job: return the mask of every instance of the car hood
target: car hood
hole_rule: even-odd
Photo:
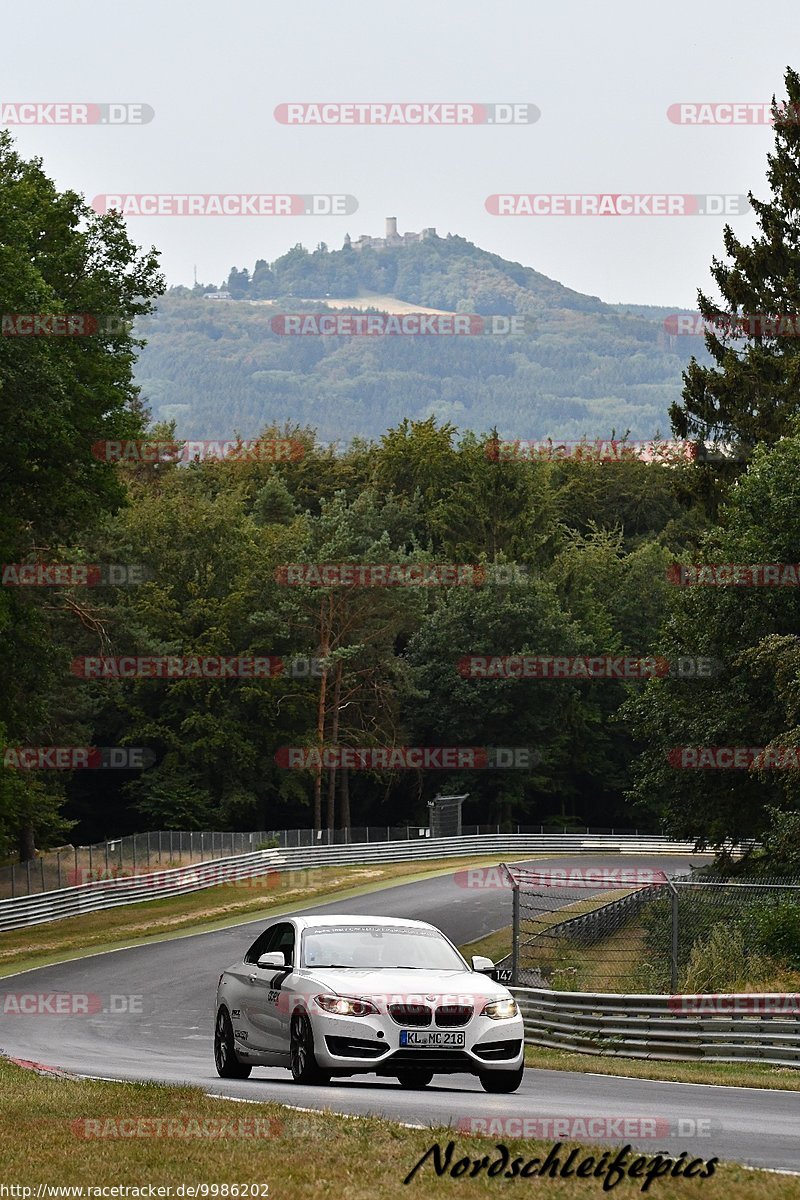
[[[490,1000],[508,997],[509,993],[505,987],[485,975],[467,970],[349,969],[330,968],[325,970],[307,969],[297,973],[303,981],[299,990],[324,990],[338,995],[385,998],[387,1003],[424,1002],[427,997],[433,997],[443,1003],[459,1003],[472,997]]]

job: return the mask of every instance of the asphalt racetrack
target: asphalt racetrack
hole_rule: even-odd
[[[257,1067],[248,1081],[221,1081],[214,1070],[212,1044],[215,990],[220,971],[240,958],[265,923],[265,918],[234,927],[111,952],[9,976],[0,982],[0,993],[87,993],[103,1001],[91,1015],[0,1015],[0,1049],[5,1054],[91,1076],[194,1084],[214,1094],[357,1114],[374,1113],[416,1125],[457,1125],[465,1120],[520,1119],[518,1136],[524,1136],[526,1118],[654,1118],[659,1132],[657,1139],[600,1137],[605,1142],[630,1140],[648,1150],[733,1161],[800,1172],[800,1092],[709,1086],[528,1069],[520,1090],[512,1095],[488,1095],[473,1076],[435,1076],[432,1086],[420,1091],[403,1090],[396,1082],[367,1076],[336,1080],[324,1088],[294,1085],[288,1071]],[[427,920],[439,926],[457,945],[511,924],[509,890],[461,887],[450,875],[406,884],[304,910],[383,915]],[[682,874],[690,861],[686,856],[585,855],[536,860],[534,866],[649,867]]]

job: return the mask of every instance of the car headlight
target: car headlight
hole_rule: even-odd
[[[518,1015],[519,1011],[516,1001],[512,998],[507,998],[487,1003],[482,1011],[482,1014],[492,1019],[505,1019],[512,1018]]]
[[[324,1011],[337,1015],[360,1017],[368,1015],[377,1014],[379,1010],[371,1001],[360,998],[324,994],[315,996],[315,1001]]]

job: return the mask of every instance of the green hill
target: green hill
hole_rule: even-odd
[[[668,432],[667,406],[680,395],[682,369],[692,353],[705,358],[703,339],[667,336],[662,318],[674,310],[609,304],[574,291],[528,267],[486,252],[459,237],[448,236],[396,248],[329,251],[323,244],[312,253],[298,245],[271,264],[259,259],[252,272],[233,269],[225,286],[233,300],[215,301],[202,297],[207,288],[169,290],[143,332],[148,342],[138,361],[137,379],[156,419],[175,418],[179,437],[254,436],[268,423],[289,421],[316,426],[322,440],[375,437],[404,417],[421,418],[434,414],[463,428],[484,431],[495,425],[503,437],[566,439],[629,432],[634,439]],[[276,332],[272,320],[278,313],[321,312],[352,299],[357,312],[359,295],[386,295],[407,304],[450,312],[525,317],[525,333],[512,336],[284,336]]]

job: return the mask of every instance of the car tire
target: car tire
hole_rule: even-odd
[[[482,1072],[479,1076],[482,1087],[487,1093],[508,1093],[515,1092],[519,1087],[522,1081],[524,1072],[524,1066],[520,1066],[517,1070]]]
[[[331,1073],[320,1068],[315,1058],[313,1033],[309,1019],[304,1013],[292,1016],[290,1038],[290,1066],[293,1080],[297,1083],[306,1084],[326,1084],[330,1082]]]
[[[409,1069],[409,1070],[398,1072],[397,1077],[401,1087],[408,1089],[420,1089],[429,1085],[433,1079],[434,1071],[415,1069]]]
[[[244,1079],[249,1077],[252,1069],[251,1065],[241,1063],[236,1055],[233,1030],[230,1018],[225,1008],[220,1008],[216,1018],[214,1038],[214,1056],[217,1073],[221,1078]]]

